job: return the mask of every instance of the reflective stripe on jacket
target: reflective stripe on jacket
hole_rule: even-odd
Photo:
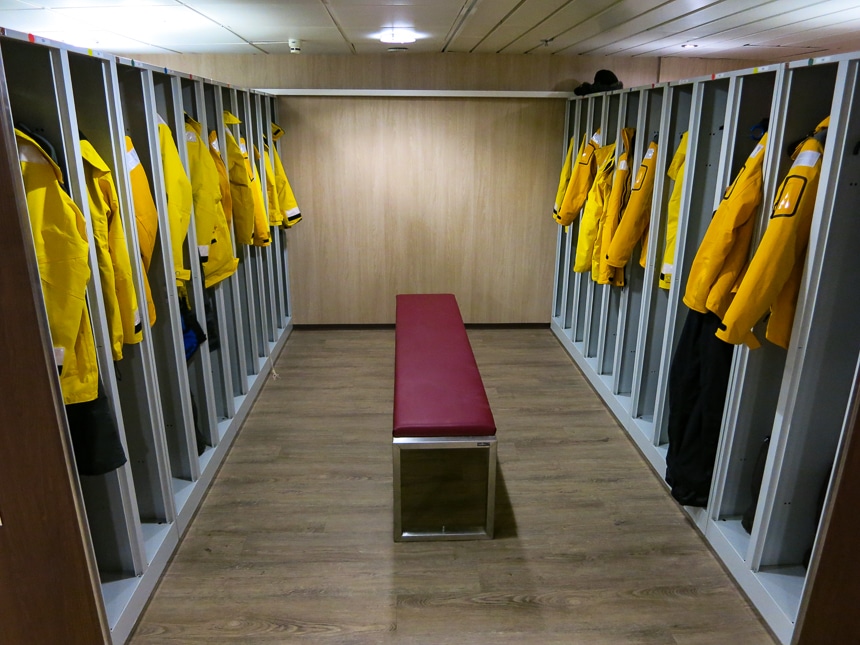
[[[572,164],[570,180],[566,189],[560,211],[553,216],[559,224],[565,226],[570,225],[578,216],[585,202],[597,171],[597,165],[594,154],[602,142],[599,128],[590,138],[584,138],[575,162]]]
[[[762,200],[762,171],[767,141],[766,132],[746,161],[733,182],[727,189],[710,223],[692,264],[683,302],[690,308],[701,313],[713,312],[722,320],[734,296],[734,290],[746,264],[755,221],[754,216]]]
[[[688,143],[688,132],[684,132],[667,171],[667,176],[674,181],[673,189],[668,203],[664,254],[659,277],[659,286],[664,289],[669,289],[671,285],[671,277],[674,273],[674,264],[678,219],[679,215]]]
[[[233,249],[221,201],[221,189],[217,169],[210,153],[208,143],[204,138],[201,124],[186,115],[185,136],[188,153],[190,176],[193,194],[195,226],[197,237],[198,253],[202,262],[205,278],[204,283],[207,288],[213,286],[231,275],[235,272],[238,262],[234,256]]]
[[[580,221],[573,271],[578,272],[593,271],[594,246],[598,236],[600,222],[603,217],[611,189],[611,181],[614,168],[615,143],[598,148],[594,155],[598,168],[595,178],[589,191]]]
[[[184,265],[184,244],[190,222],[193,200],[192,186],[183,166],[172,132],[165,122],[159,117],[158,130],[170,229],[170,237],[175,276],[178,286],[184,287],[184,282],[191,279],[191,272]]]
[[[820,174],[823,143],[829,123],[829,117],[816,127],[816,134],[804,140],[793,153],[794,162],[777,191],[767,228],[743,278],[733,301],[723,319],[723,325],[716,336],[734,345],[744,343],[753,349],[761,345],[751,330],[770,308],[770,314],[765,338],[784,349],[788,347],[810,233],[811,224]]]
[[[122,358],[122,345],[139,343],[142,339],[142,325],[132,275],[128,247],[123,226],[116,189],[110,169],[89,141],[81,140],[80,146],[97,258],[113,358],[116,362]]]
[[[86,298],[86,286],[90,277],[86,224],[82,212],[62,188],[62,173],[56,164],[33,139],[16,129],[15,133],[39,273],[56,363],[60,371],[60,383],[65,405],[95,400],[98,394],[98,369]]]
[[[636,244],[642,239],[646,240],[643,244],[643,258],[647,241],[645,237],[650,219],[658,149],[657,142],[651,142],[645,153],[635,178],[627,205],[623,212],[620,222],[607,251],[606,260],[608,265],[619,268],[625,267]]]
[[[130,138],[126,136],[126,164],[129,174],[137,232],[138,242],[143,270],[143,278],[150,327],[154,324],[156,319],[156,311],[152,297],[148,273],[155,247],[158,227],[158,215],[152,195],[148,178]]]

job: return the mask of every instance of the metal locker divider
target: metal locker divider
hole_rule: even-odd
[[[280,264],[283,272],[282,293],[284,312],[284,328],[288,334],[292,328],[292,306],[289,274],[289,255],[288,242],[289,238],[286,225],[280,229]],[[281,155],[281,161],[285,158],[285,150],[286,144],[282,138],[272,143],[276,154]],[[278,110],[278,103],[276,97],[271,97],[273,114],[274,121],[280,125]],[[302,198],[298,195],[297,202]]]
[[[111,170],[116,186],[142,323],[143,339],[139,345],[123,345],[123,360],[116,364],[118,391],[122,408],[129,462],[135,484],[135,491],[146,553],[146,563],[151,562],[168,538],[175,512],[170,484],[167,450],[162,430],[164,422],[158,392],[159,386],[152,349],[152,335],[149,325],[136,225],[128,177],[122,113],[119,107],[116,61],[69,52],[69,62],[79,130],[88,139]]]
[[[638,261],[641,251],[641,245],[637,244],[625,269],[625,285],[619,305],[619,320],[615,355],[614,359],[612,393],[619,397],[622,407],[629,415],[632,408],[632,398],[635,358],[637,351],[645,273]],[[638,90],[638,113],[628,109],[629,119],[625,125],[636,127],[633,161],[631,168],[631,182],[635,181],[636,174],[652,139],[659,131],[662,116],[666,86],[662,85],[657,87]]]
[[[665,175],[683,134],[690,127],[691,107],[694,90],[694,83],[671,84],[666,90],[667,94],[660,128],[651,215],[648,231],[648,245],[643,287],[642,308],[632,391],[632,416],[639,431],[653,445],[655,436],[654,417],[664,338],[662,332],[665,328],[669,301],[668,292],[658,286],[658,282],[665,243],[669,199],[673,183]]]
[[[237,318],[241,318],[243,335],[241,344],[244,361],[244,372],[247,392],[260,370],[260,364],[258,356],[257,324],[257,293],[254,278],[254,265],[256,261],[253,255],[251,246],[244,244],[238,244],[237,253],[240,260],[235,276],[238,284],[237,297]],[[223,88],[222,92],[226,94],[226,103],[230,112],[240,118],[244,112],[240,109],[243,104],[237,95],[237,90]],[[231,134],[238,144],[243,135],[237,123],[231,126],[224,126]]]
[[[248,391],[246,355],[244,351],[245,323],[242,314],[242,297],[240,290],[239,268],[243,261],[243,250],[237,244],[232,219],[228,224],[234,255],[239,261],[235,272],[228,278],[229,284],[222,290],[223,302],[223,315],[226,319],[226,336],[228,340],[231,391],[229,395],[234,399],[230,418],[235,415],[235,409],[241,404],[240,400]],[[227,154],[226,135],[223,113],[225,108],[224,95],[226,90],[229,102],[229,90],[225,86],[215,83],[206,83],[205,88],[211,91],[206,98],[208,130],[216,132],[216,147],[229,178],[229,162]]]
[[[0,40],[12,113],[16,125],[23,124],[44,137],[54,146],[58,163],[66,174],[65,187],[85,216],[88,240],[94,239],[79,142],[78,125],[72,91],[72,81],[67,50],[20,41],[8,33]],[[134,579],[146,569],[146,556],[131,466],[127,463],[105,475],[77,477],[82,491],[93,548],[100,577],[109,583],[121,579]],[[118,392],[95,246],[89,244],[90,279],[87,286],[87,297],[101,381],[115,419],[124,450],[128,454],[121,404]],[[116,587],[102,584],[102,593],[109,626],[113,630],[120,618],[122,600],[115,595]]]
[[[821,173],[804,270],[779,397],[776,407],[770,448],[755,520],[748,559],[761,584],[777,599],[777,606],[792,624],[796,619],[806,578],[805,565],[819,527],[820,497],[830,482],[850,398],[856,357],[860,348],[860,336],[856,323],[860,302],[847,296],[855,288],[845,269],[855,256],[860,234],[856,217],[858,161],[854,149],[858,140],[858,60],[833,61],[826,59],[815,66],[788,65],[792,81],[807,86],[813,71],[821,70],[816,82],[831,78],[832,107],[820,99],[827,96],[828,85],[820,86],[818,111],[830,112],[831,122],[824,148]],[[793,114],[790,100],[788,118],[804,116],[816,108],[804,97]]]
[[[212,377],[215,393],[215,408],[217,427],[217,441],[227,430],[230,420],[235,414],[231,344],[235,329],[231,308],[226,303],[232,299],[230,279],[225,279],[210,287],[203,287],[203,298],[207,306],[207,332],[210,337],[209,346],[209,357],[212,368]],[[192,85],[197,118],[202,127],[202,132],[208,150],[208,136],[213,124],[218,122],[220,114],[216,112],[214,87],[200,79],[195,79]],[[217,347],[212,340],[213,330],[218,339]]]
[[[286,224],[271,227],[272,241],[271,250],[272,254],[273,300],[273,310],[275,327],[275,331],[284,329],[286,317],[284,299],[284,278],[282,258],[282,237],[279,232]],[[272,105],[273,97],[262,95],[263,134],[264,140],[262,150],[268,148],[267,152],[272,171],[274,172],[274,157],[278,152],[274,144],[272,133],[273,113]],[[279,203],[279,207],[283,212],[283,207]]]
[[[274,286],[273,281],[273,250],[271,245],[262,247],[260,257],[261,284],[264,308],[263,324],[265,347],[265,355],[269,355],[274,347],[277,326],[276,322]],[[268,184],[265,168],[263,149],[264,141],[264,121],[262,96],[256,92],[251,92],[251,103],[252,125],[254,154],[252,154],[252,162],[258,175],[264,200],[266,214],[270,222],[272,217],[269,213]],[[270,224],[269,229],[270,238],[274,238],[274,232]]]
[[[250,258],[250,280],[253,291],[255,308],[254,321],[254,333],[256,361],[261,370],[268,352],[268,346],[266,329],[265,288],[263,276],[263,247],[248,246]],[[260,179],[253,156],[254,133],[253,124],[254,116],[250,92],[241,92],[239,104],[239,112],[238,116],[242,122],[239,126],[251,163],[251,168],[255,174],[255,180],[259,183]],[[261,184],[255,184],[252,189],[260,191]]]
[[[619,315],[623,289],[610,285],[601,285],[599,288],[603,291],[597,353],[597,370],[609,387],[613,388],[615,363],[615,352],[619,322]],[[638,109],[638,101],[639,93],[627,90],[618,93],[618,117],[615,123],[614,131],[616,168],[618,164],[618,157],[620,153],[621,131],[626,127],[635,127],[635,119],[632,126],[629,125],[631,107],[634,115]]]
[[[601,351],[605,344],[605,311],[608,304],[604,297],[608,295],[603,287],[591,279],[591,270],[589,266],[589,270],[582,274],[586,291],[586,309],[585,316],[586,326],[583,344],[586,356],[593,363],[596,370],[600,373]],[[614,92],[607,95],[603,102],[601,113],[601,131],[603,135],[601,145],[604,146],[615,143],[618,132],[619,115],[621,98],[619,92]]]
[[[564,289],[565,283],[563,278],[564,274],[563,270],[566,254],[565,248],[568,236],[567,227],[559,226],[557,231],[555,269],[553,280],[553,288],[551,320],[560,325],[564,300]],[[565,140],[562,150],[562,169],[569,150],[572,158],[576,155],[576,137],[571,135],[572,127],[574,119],[572,113],[576,104],[568,98],[565,107],[565,120],[564,124]]]
[[[128,61],[119,67],[119,93],[127,133],[131,138],[140,161],[148,177],[159,217],[157,239],[148,275],[156,312],[156,324],[152,327],[153,349],[163,420],[163,431],[167,449],[175,515],[179,513],[187,500],[193,481],[199,478],[200,470],[195,435],[189,380],[182,336],[182,326],[174,266],[161,151],[157,127],[158,119],[169,114],[168,105],[170,100],[169,81],[165,74],[154,75],[152,70],[133,65]]]
[[[573,272],[575,261],[575,256],[581,224],[581,213],[579,213],[575,221],[576,226],[571,225],[570,277],[572,308],[571,322],[572,328],[572,339],[585,357],[586,353],[585,343],[587,334],[591,334],[588,328],[587,312],[590,278],[582,274]],[[602,124],[604,97],[600,95],[593,95],[585,99],[587,106],[585,125],[589,137],[593,135]],[[605,137],[605,132],[601,128],[600,137],[601,145]]]
[[[725,546],[733,550],[735,558],[745,559],[749,543],[749,535],[741,525],[741,516],[752,501],[751,484],[756,455],[764,438],[770,431],[770,424],[751,424],[748,419],[738,418],[740,390],[736,386],[740,378],[748,349],[739,346],[734,352],[732,372],[724,408],[720,442],[714,473],[709,510],[711,524],[707,533],[714,539],[725,541]],[[770,120],[768,148],[765,153],[763,196],[762,202],[753,217],[760,222],[769,211],[776,178],[770,170],[778,153],[770,137],[780,128],[778,110],[784,82],[784,65],[742,71],[733,78],[733,86],[728,103],[726,149],[723,166],[724,173],[723,187],[733,181],[757,143],[750,135],[751,129],[765,118]]]
[[[560,296],[561,300],[560,326],[564,333],[565,337],[572,341],[573,337],[574,309],[574,282],[572,270],[574,243],[578,234],[578,217],[572,224],[562,227],[561,238],[562,247],[559,254],[560,266],[559,264],[561,288]],[[588,126],[587,119],[587,99],[580,99],[569,102],[569,109],[573,114],[567,118],[568,126],[568,133],[573,145],[572,156],[572,164],[576,163],[578,151],[584,137],[589,136],[586,132]]]
[[[198,410],[197,423],[205,443],[204,449],[200,457],[201,471],[205,468],[212,455],[210,448],[218,446],[219,436],[216,405],[215,382],[209,348],[211,343],[207,337],[191,359],[189,373],[191,389]],[[186,140],[184,113],[199,121],[204,109],[198,104],[195,89],[196,82],[188,75],[174,74],[170,76],[173,112],[167,120],[174,132],[181,161],[187,175],[191,177]],[[206,319],[206,301],[203,272],[199,258],[201,247],[208,245],[209,240],[198,240],[195,214],[192,208],[191,222],[188,229],[187,242],[188,257],[192,278],[188,288],[188,295],[193,313],[201,327],[206,330],[207,336],[212,333]]]

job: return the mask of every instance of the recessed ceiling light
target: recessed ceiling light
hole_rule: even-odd
[[[386,50],[389,52],[407,52],[408,48],[404,46],[392,46],[394,47],[390,47]]]
[[[688,43],[680,45],[683,48],[695,48],[699,46],[696,44]]]
[[[412,29],[406,28],[392,28],[381,31],[378,37],[381,42],[389,44],[403,44],[414,43],[416,40],[416,34]]]

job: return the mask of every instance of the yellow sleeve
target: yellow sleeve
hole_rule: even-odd
[[[245,161],[247,165],[248,175],[251,180],[251,190],[253,198],[254,208],[254,213],[253,246],[267,246],[271,244],[271,240],[267,214],[266,213],[261,184],[257,175],[255,165],[251,162],[249,153],[246,152]],[[244,139],[239,141],[243,147],[246,145]]]
[[[255,203],[251,187],[252,179],[249,175],[249,167],[247,161],[247,154],[228,130],[226,136],[227,140],[228,172],[232,200],[233,226],[236,243],[249,245],[253,242]]]
[[[168,218],[170,225],[170,236],[176,282],[180,286],[191,278],[190,270],[184,266],[184,245],[191,216],[193,197],[191,183],[184,169],[170,128],[162,122],[158,127],[168,213]]]
[[[279,201],[274,169],[268,147],[264,146],[264,150],[263,154],[268,202],[268,210],[269,224],[272,226],[278,226],[283,224],[284,219],[282,210]]]
[[[571,175],[572,163],[572,156],[574,151],[575,139],[571,137],[560,175],[553,211],[553,217],[556,218],[560,210]],[[586,143],[583,140],[583,145]]]

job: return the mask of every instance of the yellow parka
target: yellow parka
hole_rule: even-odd
[[[170,237],[176,281],[178,286],[184,289],[184,283],[191,278],[190,270],[185,267],[184,256],[184,244],[190,222],[193,202],[193,195],[191,183],[185,171],[171,131],[167,124],[159,117],[158,129],[170,229]]]
[[[570,225],[578,216],[585,202],[597,171],[597,164],[594,155],[602,142],[599,128],[589,139],[584,138],[575,163],[572,164],[570,179],[566,189],[560,210],[554,217],[559,224],[565,226]]]
[[[204,271],[204,283],[207,288],[215,285],[235,272],[238,262],[234,255],[232,244],[221,201],[221,190],[217,169],[210,153],[208,143],[204,138],[201,124],[186,115],[185,136],[188,153],[190,177],[192,186],[198,250]]]
[[[713,312],[722,320],[733,298],[735,289],[747,260],[755,222],[754,216],[762,200],[762,174],[767,138],[766,132],[748,158],[733,182],[727,189],[710,223],[692,264],[683,302],[690,308],[701,313]]]
[[[228,228],[232,226],[232,197],[229,179],[226,167],[220,153],[220,149],[217,137],[217,132],[213,129],[209,134],[209,149],[218,173],[222,199],[221,202]]]
[[[578,272],[584,272],[593,270],[593,259],[595,242],[598,238],[599,226],[604,214],[604,210],[608,202],[615,159],[615,143],[598,148],[594,155],[598,169],[585,203],[580,221],[573,271]]]
[[[284,213],[284,222],[288,228],[294,226],[302,220],[302,215],[296,199],[287,176],[280,156],[276,148],[273,155],[274,159],[274,165],[275,177],[278,194],[278,199],[280,206]]]
[[[249,174],[247,154],[228,129],[226,133],[228,164],[228,174],[232,199],[233,227],[236,243],[250,245],[253,241],[255,209],[255,202],[252,190],[253,179]],[[226,116],[225,112],[225,123],[228,123]]]
[[[136,344],[142,340],[142,325],[132,275],[128,247],[125,237],[116,189],[110,169],[89,141],[81,140],[80,147],[86,185],[100,280],[113,357],[115,361],[122,360],[122,344]]]
[[[62,173],[56,164],[33,139],[16,129],[16,138],[40,278],[55,358],[60,374],[60,383],[65,405],[96,400],[98,393],[98,367],[86,299],[86,286],[90,277],[86,224],[82,212],[62,188]]]
[[[636,244],[646,236],[650,218],[658,149],[656,142],[651,142],[644,155],[633,184],[628,202],[606,254],[606,261],[609,266],[620,268],[625,267]],[[643,245],[640,263],[644,266],[646,240]]]
[[[688,132],[684,132],[668,169],[667,176],[674,181],[673,189],[668,203],[664,254],[659,277],[659,286],[664,289],[670,289],[671,283],[671,277],[674,273],[674,264],[678,219],[679,215],[688,143]]]
[[[755,349],[760,344],[751,329],[770,308],[766,339],[783,348],[788,347],[809,238],[812,217],[820,174],[824,140],[829,123],[829,117],[819,124],[814,134],[803,141],[794,152],[792,166],[778,189],[767,228],[742,280],[735,297],[723,318],[723,325],[716,335],[727,342],[734,344],[744,343]]]
[[[143,278],[150,327],[154,324],[156,319],[156,311],[152,297],[150,284],[148,278],[148,273],[155,247],[158,227],[158,215],[153,199],[148,178],[130,138],[126,136],[126,162],[130,181],[137,232],[139,249],[143,268]]]
[[[599,284],[611,284],[615,286],[624,286],[624,271],[611,266],[606,262],[607,252],[621,219],[621,215],[627,203],[630,193],[630,169],[629,160],[632,153],[632,145],[635,128],[623,128],[621,134],[621,138],[618,144],[618,153],[612,180],[612,186],[610,194],[599,229],[594,251],[594,265],[597,271],[595,279]]]
[[[263,160],[265,169],[269,224],[272,226],[281,226],[284,222],[284,215],[281,207],[279,201],[274,168],[268,146],[264,145]],[[260,159],[259,151],[255,148],[255,153],[258,160]]]
[[[243,153],[247,172],[251,182],[250,185],[254,207],[253,246],[267,246],[271,244],[271,239],[270,232],[262,190],[262,183],[259,179],[255,164],[250,161],[247,145],[244,138],[240,138],[240,147]]]

